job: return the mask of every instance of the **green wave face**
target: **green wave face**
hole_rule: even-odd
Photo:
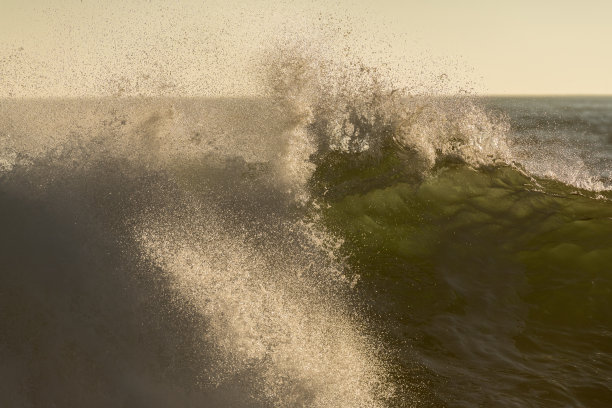
[[[462,389],[476,387],[487,389],[489,402],[503,405],[532,401],[535,405],[553,403],[570,404],[578,399],[589,406],[597,406],[610,397],[601,369],[612,366],[612,345],[608,341],[612,324],[612,211],[609,194],[593,197],[562,184],[534,180],[507,166],[475,170],[464,165],[445,165],[421,182],[414,182],[409,175],[397,176],[398,161],[390,160],[359,170],[357,166],[344,172],[320,165],[317,188],[325,193],[329,207],[324,211],[327,225],[347,240],[345,246],[349,262],[361,275],[362,289],[374,303],[371,312],[382,322],[381,329],[400,350],[403,378],[408,387],[426,395],[424,400],[442,403],[482,403],[482,399],[470,399]],[[528,394],[517,396],[517,389]]]

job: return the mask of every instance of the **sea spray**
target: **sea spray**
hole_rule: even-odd
[[[203,367],[202,378],[216,387],[239,383],[260,403],[276,406],[348,407],[358,406],[377,407],[391,399],[393,388],[386,378],[385,367],[378,358],[373,342],[361,333],[359,319],[350,312],[343,300],[349,289],[346,280],[329,260],[317,242],[304,235],[301,228],[281,223],[274,227],[283,231],[280,235],[285,241],[294,241],[300,244],[275,243],[274,235],[264,229],[238,233],[227,226],[211,207],[195,204],[188,207],[200,210],[178,216],[170,214],[161,217],[155,212],[138,223],[135,232],[139,238],[144,256],[153,260],[169,277],[177,296],[186,299],[207,322],[207,330],[202,335],[202,346],[214,351],[214,361]],[[256,238],[251,234],[267,236],[262,247],[251,247],[248,243]]]
[[[318,164],[329,153],[381,160],[391,149],[398,148],[407,153],[405,166],[423,175],[434,167],[437,161],[452,158],[476,167],[497,163],[513,164],[506,140],[509,125],[503,116],[491,114],[474,99],[464,95],[443,96],[423,93],[411,94],[406,87],[400,87],[381,70],[366,65],[357,59],[353,59],[348,63],[326,58],[315,49],[299,43],[267,53],[263,67],[269,96],[283,116],[290,118],[291,129],[287,134],[287,143],[293,152],[300,151],[299,158],[292,162],[287,174],[295,174],[296,162],[303,163],[304,172],[301,181],[314,170],[312,163]]]
[[[473,97],[412,93],[394,84],[384,72],[352,59],[344,64],[299,48],[273,50],[263,65],[270,75],[269,97],[245,99],[125,98],[2,102],[0,140],[3,223],[3,309],[18,317],[3,319],[2,351],[9,368],[4,374],[26,406],[41,400],[59,405],[81,405],[89,394],[98,397],[100,407],[127,403],[164,406],[185,402],[186,406],[278,406],[353,407],[475,405],[598,405],[609,401],[610,251],[609,163],[602,149],[585,149],[598,160],[582,160],[585,170],[568,179],[540,159],[568,146],[515,137],[514,118],[493,112]],[[604,187],[597,198],[579,187],[587,176],[599,175]],[[575,156],[567,154],[573,163],[559,163],[572,174]],[[530,156],[533,145],[543,150]]]

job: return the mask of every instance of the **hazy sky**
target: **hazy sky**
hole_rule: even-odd
[[[480,92],[492,94],[612,94],[612,1],[521,1],[466,0],[412,1],[273,1],[269,0],[215,1],[178,0],[174,1],[136,0],[0,0],[0,96],[98,95],[122,90],[126,93],[172,93],[200,95],[247,94],[257,92],[252,79],[252,72],[262,51],[281,38],[291,36],[337,51],[347,50],[374,64],[389,60],[402,72],[447,73],[452,80],[472,83]]]

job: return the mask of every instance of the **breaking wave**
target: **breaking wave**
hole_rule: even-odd
[[[12,400],[27,406],[40,394],[46,402],[70,406],[83,401],[81,393],[53,392],[82,386],[98,397],[100,405],[143,400],[150,406],[164,406],[169,401],[185,401],[185,405],[244,406],[373,407],[413,405],[423,400],[450,402],[461,390],[454,389],[437,397],[438,376],[460,377],[462,361],[444,364],[427,348],[437,343],[421,333],[414,335],[392,318],[404,312],[391,284],[395,272],[417,289],[406,314],[425,325],[430,312],[424,304],[441,313],[429,331],[442,339],[456,317],[442,314],[466,309],[467,328],[478,333],[461,344],[453,358],[465,358],[471,374],[483,381],[482,366],[498,368],[499,357],[478,351],[489,364],[475,365],[470,359],[486,337],[468,316],[482,304],[503,323],[489,323],[487,330],[501,330],[499,348],[509,360],[519,353],[507,336],[519,336],[521,324],[507,323],[526,319],[521,306],[502,308],[495,298],[520,299],[523,281],[516,270],[538,266],[537,258],[559,269],[562,248],[570,248],[593,275],[610,254],[608,249],[574,242],[537,248],[537,234],[550,234],[554,243],[567,238],[554,233],[564,219],[571,219],[571,237],[578,236],[579,223],[600,220],[598,234],[605,236],[609,179],[571,170],[582,162],[550,164],[541,160],[544,150],[530,156],[525,140],[517,142],[508,116],[488,109],[482,101],[467,95],[415,94],[395,84],[382,72],[353,59],[349,64],[326,59],[307,47],[296,46],[267,52],[260,73],[267,90],[266,98],[240,99],[156,98],[119,98],[68,100],[4,100],[0,105],[0,177],[8,227],[24,246],[31,241],[12,220],[34,219],[43,228],[40,246],[51,245],[56,230],[62,232],[59,254],[80,247],[80,256],[67,264],[42,251],[53,272],[40,265],[21,264],[8,252],[1,261],[12,270],[1,284],[12,289],[4,305],[18,317],[5,323],[9,347],[0,348],[23,387]],[[492,243],[503,229],[512,240],[498,245],[512,255],[499,255],[499,269],[507,272],[509,288],[496,286],[491,278],[467,273],[466,282],[448,272],[454,261],[458,271],[475,271],[472,258],[452,255],[459,243],[490,235]],[[126,329],[138,324],[138,317],[123,318],[121,310],[139,309],[141,302],[148,305],[147,329]],[[474,405],[507,392],[489,383],[492,395],[463,398]],[[138,352],[138,343],[118,335],[123,329],[139,338],[151,336],[144,351]],[[65,282],[78,282],[77,291],[103,295],[68,297]],[[120,294],[126,282],[141,287],[130,300]],[[47,289],[35,282],[36,294],[27,291],[29,281],[60,282]],[[19,321],[34,321],[34,336],[22,333]],[[427,282],[440,278],[452,288],[443,293]],[[52,357],[58,350],[71,356],[65,365]],[[581,198],[569,205],[563,200],[580,188]],[[109,378],[126,366],[134,367],[123,378]],[[490,291],[470,286],[476,282],[491,283]],[[47,377],[58,369],[58,388]],[[602,200],[592,200],[591,190],[600,191]],[[421,276],[410,275],[421,267],[428,271]],[[165,398],[144,397],[153,395],[161,388]],[[25,230],[36,236],[36,226],[30,225]],[[486,256],[479,267],[488,271]],[[551,207],[563,215],[548,214]],[[360,285],[362,271],[368,283]]]

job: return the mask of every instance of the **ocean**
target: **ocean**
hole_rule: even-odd
[[[371,83],[341,89],[325,86],[309,92],[295,91],[294,82],[277,82],[269,96],[260,98],[216,98],[142,97],[49,99],[4,99],[0,106],[0,406],[13,407],[612,407],[612,97],[516,97],[432,96],[383,91]]]

